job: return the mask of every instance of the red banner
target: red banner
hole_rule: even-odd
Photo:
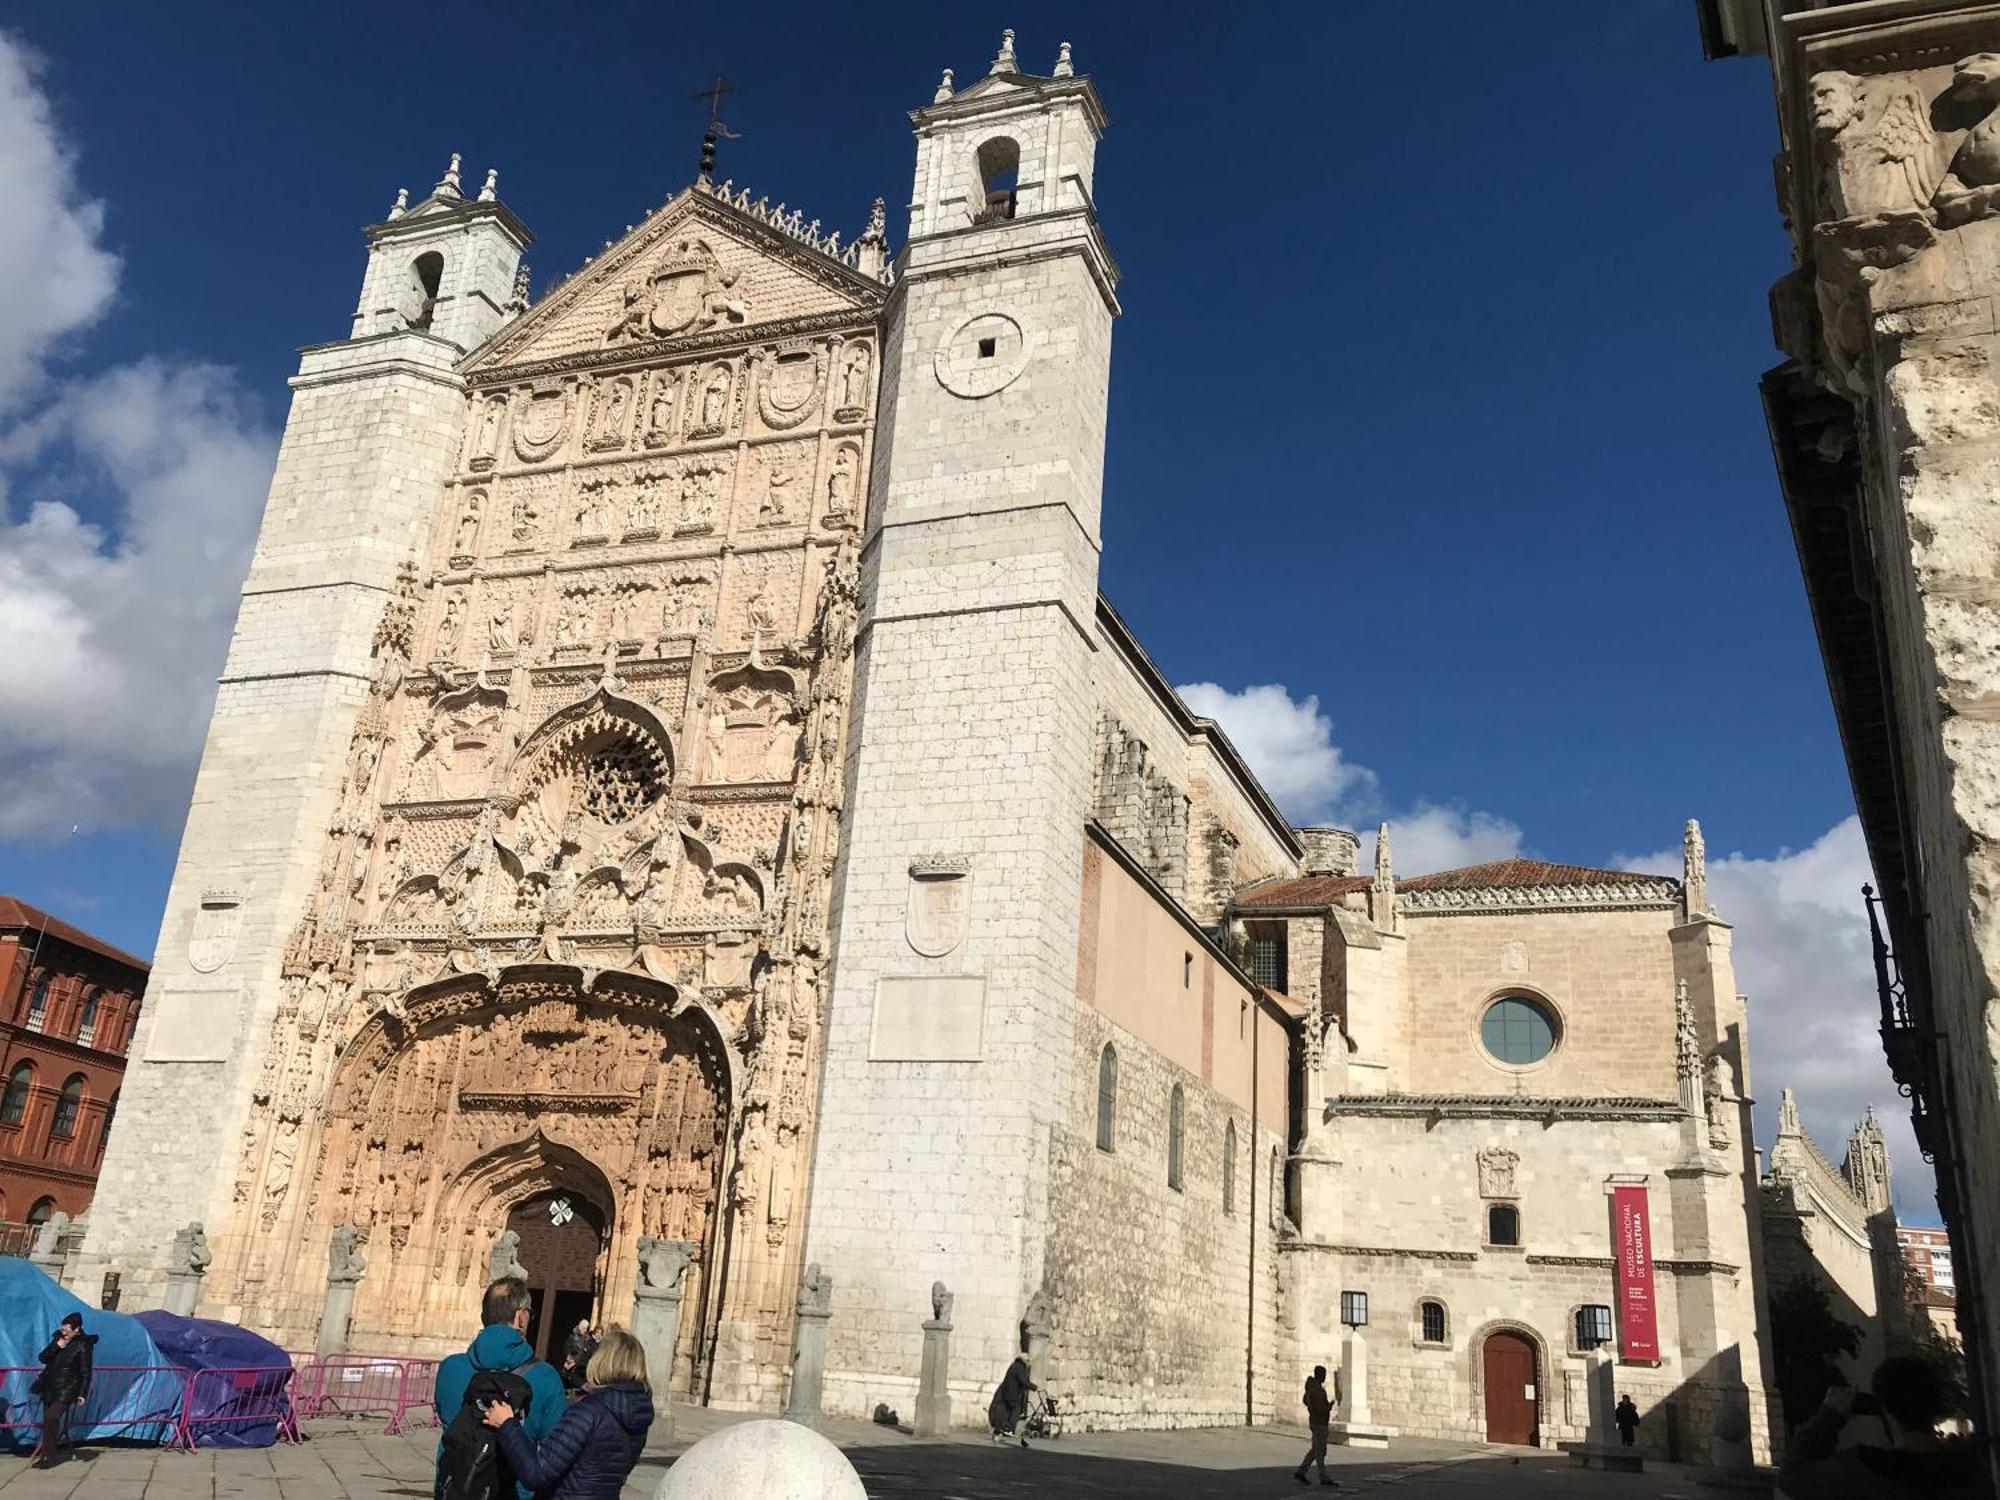
[[[1652,1249],[1646,1190],[1644,1186],[1614,1186],[1613,1191],[1616,1244],[1616,1277],[1621,1358],[1628,1361],[1658,1362],[1659,1356]]]

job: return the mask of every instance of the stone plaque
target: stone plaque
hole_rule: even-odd
[[[932,857],[912,862],[906,919],[906,935],[913,950],[927,957],[944,957],[956,949],[964,939],[968,928],[971,881],[969,860],[955,857]]]
[[[226,1062],[232,1056],[240,1028],[239,987],[235,982],[200,984],[183,982],[155,993],[149,990],[143,1002],[152,1019],[144,1059],[149,1063],[188,1062]]]
[[[1032,344],[1021,323],[1007,313],[991,310],[973,314],[956,325],[941,341],[934,355],[934,372],[941,386],[955,395],[968,399],[979,399],[996,393],[1012,383],[1024,371],[1032,352]]]
[[[222,968],[234,954],[242,920],[241,900],[236,892],[227,890],[209,890],[203,892],[194,920],[187,951],[190,965],[199,973],[210,974]]]
[[[884,976],[877,982],[869,1058],[878,1061],[978,1061],[983,1055],[984,1004],[986,983],[983,975],[958,976]]]

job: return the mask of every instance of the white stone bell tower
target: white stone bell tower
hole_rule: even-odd
[[[175,1230],[200,1219],[221,1263],[235,1263],[222,1243],[258,1233],[260,1206],[243,1201],[242,1130],[277,1009],[284,944],[315,902],[316,878],[343,779],[356,716],[375,674],[374,639],[401,565],[422,547],[462,440],[469,408],[458,362],[509,318],[519,257],[530,236],[487,186],[473,203],[460,196],[455,156],[443,182],[415,209],[400,194],[388,220],[367,229],[371,253],[351,338],[305,349],[259,535],[223,672],[113,1130],[89,1218],[79,1285],[94,1296],[103,1271],[121,1273],[126,1307],[156,1305]],[[232,1310],[237,1287],[206,1287],[203,1310]]]
[[[918,147],[909,239],[888,317],[879,433],[863,559],[864,592],[826,1067],[806,1258],[822,1265],[836,1288],[825,1364],[830,1408],[864,1412],[887,1376],[916,1371],[930,1284],[941,1278],[956,1292],[956,1354],[964,1369],[1004,1369],[1029,1299],[1041,1289],[1048,1225],[1050,1131],[1069,1095],[1084,827],[1090,799],[1100,498],[1116,270],[1097,224],[1091,190],[1096,144],[1108,121],[1095,91],[1062,50],[1049,77],[1021,72],[1010,33],[986,77],[956,93],[949,72],[931,104],[912,113]]]

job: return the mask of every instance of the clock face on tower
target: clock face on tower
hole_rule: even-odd
[[[979,399],[1004,389],[1022,373],[1030,354],[1029,340],[1020,323],[1006,313],[989,310],[973,314],[956,325],[940,343],[933,364],[940,384],[952,394],[969,399]]]

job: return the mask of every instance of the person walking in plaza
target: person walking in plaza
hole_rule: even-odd
[[[1031,1378],[1030,1363],[1024,1354],[1014,1359],[989,1404],[989,1423],[995,1443],[1006,1443],[1027,1413],[1028,1393],[1039,1389]],[[1024,1448],[1028,1446],[1027,1438],[1022,1434],[1019,1444]]]
[[[579,1321],[566,1340],[562,1374],[565,1387],[572,1391],[580,1390],[585,1384],[587,1366],[600,1341],[588,1318]]]
[[[465,1353],[449,1356],[438,1365],[434,1402],[442,1429],[435,1491],[440,1500],[505,1500],[511,1487],[521,1500],[534,1500],[534,1487],[508,1471],[497,1440],[483,1422],[483,1412],[492,1401],[505,1399],[531,1443],[547,1437],[565,1411],[565,1394],[561,1377],[551,1365],[536,1359],[525,1333],[531,1318],[532,1299],[525,1280],[506,1276],[489,1284],[481,1303],[482,1328]]]
[[[538,1444],[531,1440],[508,1403],[496,1400],[485,1409],[484,1423],[497,1432],[503,1455],[511,1471],[542,1500],[617,1500],[640,1456],[654,1415],[644,1350],[632,1333],[617,1325],[609,1325],[588,1362],[585,1391]]]
[[[68,1443],[69,1427],[75,1408],[88,1396],[93,1376],[93,1352],[98,1336],[84,1333],[81,1315],[73,1312],[65,1316],[39,1358],[43,1370],[30,1389],[41,1398],[43,1411],[39,1437],[30,1459],[33,1467],[50,1467]]]
[[[1634,1447],[1636,1433],[1641,1421],[1638,1410],[1628,1394],[1622,1393],[1614,1412],[1614,1422],[1618,1429],[1622,1445],[1626,1447]]]
[[[1317,1465],[1320,1485],[1338,1487],[1338,1482],[1327,1474],[1325,1458],[1330,1436],[1330,1421],[1334,1400],[1330,1399],[1325,1386],[1327,1372],[1324,1366],[1316,1366],[1304,1385],[1303,1401],[1307,1411],[1311,1445],[1294,1476],[1299,1483],[1309,1483],[1307,1468]],[[1338,1380],[1336,1376],[1336,1395],[1338,1391]]]

